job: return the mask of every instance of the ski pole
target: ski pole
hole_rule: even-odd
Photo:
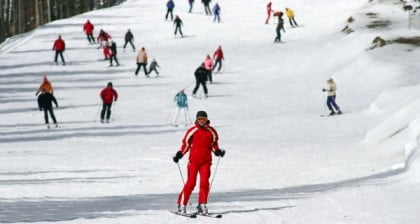
[[[324,116],[327,116],[326,105],[327,107],[326,103],[327,99],[326,100],[327,97],[325,93],[323,93],[323,104]]]
[[[185,184],[185,183],[183,175],[181,169],[179,165],[179,163],[176,163],[178,167],[179,172],[183,183],[184,186]]]
[[[94,119],[94,124],[96,121],[96,119],[99,113],[101,106],[101,104],[98,104],[97,114],[96,112]]]
[[[214,174],[210,183],[209,189],[209,193],[213,185],[213,182],[215,178],[218,168],[220,160],[221,157],[218,157],[218,159],[215,169]]]
[[[113,110],[114,112],[113,111],[114,115],[112,118],[113,123],[115,120],[116,109],[117,107],[116,108],[117,103],[118,102],[114,101],[114,108]]]

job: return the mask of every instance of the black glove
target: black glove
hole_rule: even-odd
[[[173,156],[173,160],[175,163],[179,163],[178,162],[183,156],[181,151],[178,151],[174,157]]]
[[[322,90],[323,92],[327,91],[324,87]]]
[[[225,153],[225,150],[221,149],[218,149],[213,153],[217,156],[224,157]]]

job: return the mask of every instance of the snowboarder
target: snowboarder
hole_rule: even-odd
[[[58,104],[56,98],[50,93],[46,92],[46,90],[42,88],[41,93],[38,97],[38,106],[40,111],[44,111],[44,115],[45,123],[47,126],[47,128],[50,128],[48,116],[48,112],[49,113],[56,127],[58,127],[57,121],[54,114],[53,109],[52,103],[53,101],[56,106],[58,109]]]
[[[183,23],[182,21],[178,15],[177,14],[174,21],[175,29],[174,35],[176,36],[179,29],[179,32],[182,38],[183,36],[184,38],[181,28],[182,25],[183,27]]]
[[[224,56],[223,53],[222,48],[220,45],[217,50],[215,52],[214,51],[213,58],[215,61],[213,68],[213,70],[215,69],[218,64],[218,68],[216,72],[217,73],[219,73],[221,69],[222,65],[222,60],[224,60]]]
[[[289,20],[289,22],[292,27],[297,26],[298,26],[298,25],[294,18],[294,12],[293,10],[289,8],[285,8],[286,14]]]
[[[40,86],[36,92],[35,95],[36,97],[43,89],[47,93],[53,94],[53,88],[50,82],[47,77],[48,76],[44,76],[42,84]]]
[[[84,24],[83,29],[85,31],[87,38],[90,44],[91,43],[95,43],[95,38],[93,36],[94,25],[89,21],[91,20],[86,20],[88,21]]]
[[[130,29],[129,28],[125,35],[125,43],[123,47],[123,48],[125,52],[125,49],[128,43],[131,43],[129,44],[133,47],[132,48],[134,52],[136,50],[134,45],[133,43],[134,37]]]
[[[181,111],[184,113],[185,122],[185,126],[186,126],[191,123],[191,119],[189,113],[188,107],[187,96],[184,91],[184,89],[183,89],[177,93],[174,99],[177,105],[177,111],[173,119],[173,124],[174,126],[178,126],[177,121],[179,115]]]
[[[108,82],[107,87],[106,87],[100,92],[100,96],[103,102],[103,107],[101,113],[101,123],[104,123],[105,120],[104,120],[106,117],[106,123],[109,123],[109,121],[111,114],[111,108],[112,104],[115,100],[116,103],[118,96],[118,94],[114,88],[112,82]]]
[[[335,101],[336,97],[336,92],[337,88],[335,83],[333,79],[331,78],[327,80],[327,87],[322,89],[323,92],[327,92],[327,101],[326,103],[330,111],[330,116],[337,114],[342,114],[342,113],[339,107],[336,103]],[[336,111],[333,110],[335,109]]]
[[[137,64],[137,68],[135,72],[136,77],[137,76],[141,68],[142,66],[144,71],[146,77],[148,77],[147,68],[146,69],[147,64],[148,56],[146,52],[144,47],[143,46],[137,55],[136,60]]]
[[[220,13],[221,9],[218,3],[216,3],[213,7],[214,18],[213,22],[216,22],[216,18],[217,20],[220,24]]]
[[[273,13],[272,6],[272,2],[269,2],[267,5],[267,18],[265,22],[265,24],[268,24],[269,20],[271,16],[272,11]]]
[[[57,62],[58,56],[59,54],[62,61],[62,64],[65,65],[65,61],[63,55],[64,50],[65,52],[65,43],[63,39],[62,40],[61,35],[59,35],[57,41],[56,39],[53,46],[53,50],[55,50],[55,57],[54,61],[57,65]]]
[[[189,9],[189,13],[192,13],[193,6],[194,2],[194,0],[188,0],[190,8]]]
[[[194,126],[188,129],[182,141],[182,145],[180,149],[173,158],[174,163],[178,163],[181,158],[190,150],[188,169],[188,175],[187,180],[178,198],[177,204],[178,204],[178,213],[186,213],[186,207],[192,192],[196,184],[197,174],[200,174],[200,184],[199,188],[197,212],[199,214],[208,214],[207,204],[210,187],[209,181],[212,161],[212,151],[216,157],[217,156],[223,157],[225,154],[225,150],[219,148],[218,141],[218,133],[210,124],[206,111],[198,111],[196,115],[196,120]]]
[[[283,16],[283,12],[277,12],[273,15],[278,16],[278,23],[276,27],[276,33],[277,35],[274,41],[276,43],[280,43],[281,41],[281,30],[283,30],[283,32],[286,32],[284,28],[284,21],[282,17]]]
[[[194,74],[195,76],[196,81],[196,85],[192,93],[193,97],[196,97],[196,93],[200,85],[201,84],[203,88],[205,96],[206,99],[208,95],[208,89],[207,91],[206,83],[208,75],[208,71],[205,68],[205,66],[203,62],[200,67],[197,68]]]
[[[120,65],[117,58],[117,47],[115,41],[111,40],[111,44],[110,48],[111,52],[110,61],[110,65],[112,68],[113,64],[113,60],[115,60],[116,64],[116,66],[119,66]]]
[[[155,76],[159,77],[159,73],[157,69],[159,67],[160,67],[155,59],[153,59],[149,67],[149,70],[147,74],[150,75],[151,72],[154,71],[156,71],[154,72],[158,75]]]
[[[165,18],[166,21],[168,18],[169,13],[171,17],[171,21],[173,21],[173,9],[175,8],[175,4],[173,0],[168,0],[167,5],[166,3],[167,10]]]
[[[212,15],[209,5],[210,5],[211,0],[202,0],[202,4],[203,3],[206,15]]]
[[[210,84],[214,83],[212,81],[212,73],[213,65],[213,61],[210,56],[211,55],[207,55],[203,63],[204,63],[204,66],[207,71],[208,75],[208,79],[210,82]]]

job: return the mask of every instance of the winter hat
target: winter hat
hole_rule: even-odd
[[[107,87],[112,87],[113,86],[112,82],[108,82]]]
[[[197,118],[202,117],[206,117],[207,119],[207,113],[204,111],[198,111],[196,117]]]
[[[43,81],[46,82],[48,82],[47,76],[44,76],[44,77]]]

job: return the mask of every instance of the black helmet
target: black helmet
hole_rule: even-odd
[[[107,87],[112,87],[113,86],[112,82],[108,82]]]
[[[207,119],[207,113],[204,111],[198,111],[196,117],[197,118],[202,117],[206,117]]]

